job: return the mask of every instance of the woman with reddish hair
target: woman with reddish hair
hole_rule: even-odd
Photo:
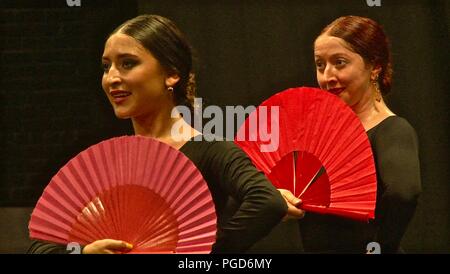
[[[375,220],[369,223],[362,223],[332,216],[325,216],[308,213],[300,223],[303,244],[306,252],[338,253],[364,253],[369,242],[380,243],[381,253],[394,253],[401,252],[400,243],[410,221],[414,214],[421,189],[420,169],[418,151],[418,140],[415,131],[406,119],[398,116],[387,106],[383,97],[390,92],[392,80],[392,62],[388,39],[380,25],[372,19],[355,16],[345,16],[337,19],[325,27],[314,43],[314,55],[316,67],[316,75],[319,86],[341,98],[358,116],[367,133],[373,150],[377,173],[378,185]]]

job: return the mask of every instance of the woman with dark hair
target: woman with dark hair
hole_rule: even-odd
[[[208,141],[179,114],[175,110],[177,105],[185,105],[192,109],[195,92],[194,75],[192,71],[192,59],[191,48],[183,34],[169,19],[154,15],[141,15],[122,24],[109,36],[105,44],[102,60],[103,70],[102,86],[118,118],[131,118],[135,134],[154,138],[171,146],[185,154],[199,169],[208,185],[215,205],[218,218],[217,238],[211,252],[220,253],[243,253],[258,240],[267,234],[287,213],[287,206],[283,198],[261,172],[257,171],[245,153],[231,142]],[[130,244],[118,239],[100,239],[83,247],[82,253],[114,253],[125,252],[131,248]],[[67,249],[63,246],[35,241],[28,252],[35,253],[64,253]],[[173,131],[174,126],[184,132]]]
[[[420,169],[418,153],[418,142],[415,130],[406,120],[393,113],[385,103],[383,96],[390,92],[392,79],[392,63],[388,40],[380,25],[372,19],[355,16],[346,16],[337,19],[325,27],[314,43],[314,52],[317,80],[321,88],[330,92],[341,98],[358,116],[367,133],[373,150],[377,173],[377,196],[375,220],[369,223],[361,223],[337,217],[308,213],[299,224],[303,240],[305,252],[341,253],[364,253],[369,242],[379,242],[382,253],[396,253],[400,251],[400,242],[414,213],[421,188]]]

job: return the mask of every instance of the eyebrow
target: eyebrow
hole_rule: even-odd
[[[343,57],[349,58],[350,56],[348,54],[344,53],[336,53],[332,54],[331,56],[329,56],[330,58]],[[318,55],[315,54],[314,56],[315,58],[319,58],[322,56]]]
[[[133,54],[127,53],[121,53],[123,54],[118,54],[118,56],[116,56],[120,59],[127,58],[138,58],[138,56]],[[104,56],[102,56],[102,60],[109,60],[109,58]]]

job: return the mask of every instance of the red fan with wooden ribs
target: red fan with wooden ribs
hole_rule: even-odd
[[[216,218],[215,209],[209,189],[200,172],[184,154],[159,141],[141,136],[121,136],[104,141],[92,146],[79,154],[62,167],[45,189],[33,211],[29,225],[30,238],[62,244],[74,242],[84,245],[100,239],[114,239],[126,241],[134,245],[130,253],[209,253],[216,236]]]
[[[377,185],[375,166],[370,143],[367,135],[358,118],[350,108],[336,96],[322,90],[314,88],[301,87],[289,89],[274,95],[264,102],[249,116],[236,135],[235,142],[247,153],[254,163],[271,181],[277,188],[290,190],[294,195],[302,200],[301,208],[307,211],[326,214],[332,214],[354,219],[365,221],[374,217]]]

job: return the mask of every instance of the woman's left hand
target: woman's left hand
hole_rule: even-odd
[[[298,198],[293,195],[293,193],[288,190],[284,189],[278,189],[278,190],[286,201],[288,207],[288,211],[286,215],[283,219],[283,220],[294,219],[299,219],[303,218],[305,214],[304,210],[298,208],[302,201]]]

